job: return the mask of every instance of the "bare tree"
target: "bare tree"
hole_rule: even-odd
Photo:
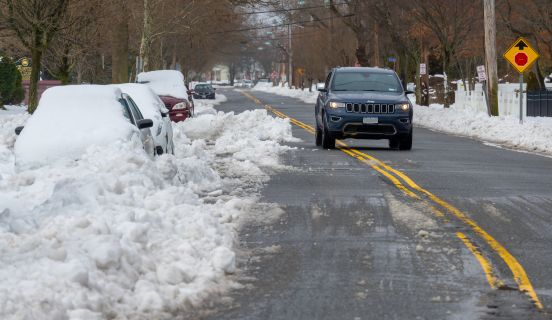
[[[67,10],[69,0],[51,0],[47,1],[39,0],[2,0],[2,9],[0,9],[1,14],[7,18],[7,24],[10,29],[14,31],[21,43],[30,51],[32,60],[32,68],[29,93],[29,104],[28,111],[33,114],[38,104],[38,97],[37,92],[40,75],[42,56],[51,43],[52,39],[60,29],[61,22]]]

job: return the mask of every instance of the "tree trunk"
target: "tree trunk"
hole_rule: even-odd
[[[31,49],[32,62],[32,66],[30,79],[29,94],[29,102],[28,111],[31,115],[35,111],[38,105],[38,84],[40,76],[41,62],[42,52],[35,47]]]
[[[140,56],[142,61],[143,69],[142,71],[149,71],[150,67],[151,45],[152,41],[151,36],[152,38],[152,11],[151,4],[152,6],[151,0],[144,0],[144,13],[143,28],[140,47]]]
[[[498,95],[498,87],[497,64],[496,41],[496,29],[495,6],[495,0],[484,0],[484,19],[485,41],[485,54],[487,77],[488,100],[489,100],[491,116],[499,116]]]
[[[112,36],[111,43],[112,71],[112,83],[124,83],[128,82],[128,64],[129,44],[128,46],[129,33],[127,19],[123,16],[119,16],[114,23],[111,33]]]
[[[380,63],[379,34],[379,27],[378,23],[376,19],[374,19],[373,32],[373,46],[374,44],[373,53],[373,60],[372,65],[376,67],[380,67]]]
[[[357,42],[357,48],[355,53],[357,60],[358,64],[363,67],[367,67],[371,65],[370,64],[369,58],[367,52],[367,40],[364,34],[363,33],[365,32],[360,32],[356,34]]]

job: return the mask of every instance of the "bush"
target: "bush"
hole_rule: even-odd
[[[14,62],[10,58],[6,57],[0,57],[0,105],[2,106],[11,102],[16,86],[17,76],[19,73]]]
[[[14,91],[12,95],[10,103],[13,104],[20,104],[25,98],[25,89],[23,88],[22,81],[22,76],[20,72],[17,72],[16,78],[16,82]]]

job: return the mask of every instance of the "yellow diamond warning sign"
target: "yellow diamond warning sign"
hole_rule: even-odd
[[[530,46],[528,41],[520,37],[513,44],[504,54],[504,58],[520,73],[522,73],[530,67],[539,57],[538,53]]]

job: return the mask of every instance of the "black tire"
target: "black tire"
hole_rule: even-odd
[[[315,136],[315,142],[316,146],[321,146],[322,144],[322,136],[323,134],[317,123],[316,127]]]
[[[393,138],[389,139],[389,148],[392,149],[398,149],[400,144],[400,140],[397,138]]]
[[[329,131],[327,124],[327,122],[325,116],[322,116],[323,120],[322,139],[322,147],[325,149],[335,149],[335,137],[333,137]]]
[[[413,137],[413,135],[411,131],[409,134],[402,137],[401,138],[399,144],[399,150],[403,150],[407,151],[412,149]]]

